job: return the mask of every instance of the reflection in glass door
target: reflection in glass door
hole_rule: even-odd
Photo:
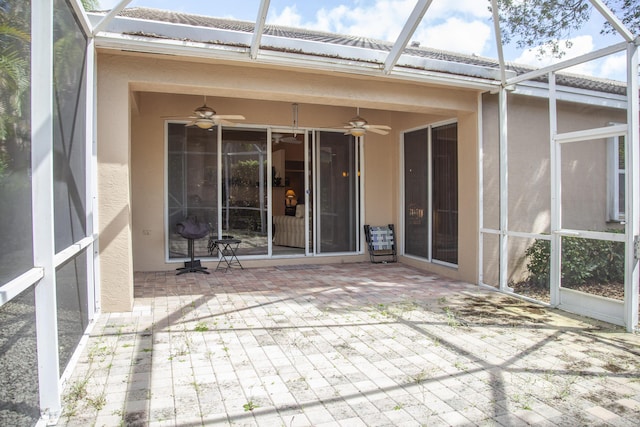
[[[428,214],[429,210],[428,191],[428,179],[429,173],[428,164],[429,160],[428,153],[428,128],[404,133],[404,165],[405,231],[405,254],[411,255],[427,259],[429,258],[429,233]]]
[[[432,178],[433,182],[432,195],[432,259],[456,265],[458,261],[458,184],[457,179],[458,175],[457,142],[457,123],[432,128]]]
[[[308,183],[305,179],[308,175],[305,158],[307,143],[307,131],[299,131],[293,132],[289,129],[273,129],[271,134],[272,148],[271,188],[272,202],[272,227],[273,231],[272,248],[272,254],[278,256],[304,256],[306,252],[306,211],[311,207],[310,198],[307,191]]]
[[[206,222],[212,230],[216,230],[218,214],[217,205],[217,132],[205,130],[195,127],[186,127],[184,123],[167,123],[167,213],[168,259],[178,259],[187,258],[187,240],[178,234],[176,230],[176,224],[190,217],[195,217],[198,222]],[[194,254],[199,257],[208,256],[206,239],[200,239],[194,242]]]
[[[268,174],[267,169],[267,134],[266,130],[252,129],[222,128],[222,205],[221,236],[231,236],[242,241],[237,251],[238,255],[262,255],[267,254],[268,246],[268,229],[270,222],[268,218],[267,205]]]
[[[360,214],[359,193],[359,171],[357,139],[350,135],[334,132],[323,132],[316,132],[316,156],[317,190],[316,194],[317,220],[317,234],[316,253],[353,252],[359,250],[359,218]]]

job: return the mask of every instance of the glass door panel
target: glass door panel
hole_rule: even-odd
[[[443,126],[432,129],[432,152],[433,192],[432,218],[433,223],[432,244],[432,259],[454,264],[458,264],[458,185],[457,178],[458,174],[457,165],[457,124]]]
[[[272,210],[273,238],[272,255],[305,255],[306,244],[305,235],[305,212],[308,202],[307,198],[305,177],[308,169],[305,164],[306,131],[292,133],[290,130],[274,129],[272,133],[272,166],[271,170],[272,188]]]
[[[318,211],[318,241],[316,247],[318,253],[347,252],[353,252],[358,250],[358,221],[360,210],[359,203],[356,138],[336,132],[316,132],[317,194],[316,204]]]
[[[405,133],[404,140],[404,180],[405,214],[405,254],[429,259],[429,233],[428,214],[429,210],[428,197],[428,128]]]
[[[268,248],[268,228],[271,222],[268,216],[267,207],[268,181],[271,177],[271,173],[267,169],[267,132],[263,130],[250,129],[222,128],[222,236],[231,236],[242,241],[237,251],[237,255],[260,255],[267,254]]]
[[[169,259],[187,258],[187,240],[178,234],[175,226],[189,217],[196,217],[198,221],[208,223],[211,230],[217,230],[217,140],[215,128],[211,131],[193,127],[187,127],[182,123],[168,123],[167,186],[168,226],[168,233]],[[194,242],[194,256],[208,256],[207,239],[199,239]]]

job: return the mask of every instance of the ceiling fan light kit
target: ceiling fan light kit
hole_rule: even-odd
[[[215,124],[213,120],[207,119],[197,119],[192,123],[195,124],[198,128],[203,129],[208,129],[212,128]]]
[[[349,131],[344,134],[350,134],[355,137],[365,136],[366,130],[363,128],[353,128]]]
[[[359,137],[364,136],[367,131],[370,131],[382,135],[387,135],[391,129],[388,125],[371,125],[363,118],[359,114],[359,107],[357,107],[357,113],[356,117],[352,118],[344,128],[348,130],[344,133],[347,135],[349,134],[355,137]]]
[[[222,124],[232,126],[237,124],[229,120],[245,120],[245,117],[241,115],[218,115],[215,110],[214,110],[206,104],[206,96],[204,96],[204,104],[201,106],[193,110],[193,115],[186,117],[183,116],[179,117],[165,117],[163,118],[186,119],[192,120],[184,126],[195,126],[201,129],[208,130],[217,125]]]

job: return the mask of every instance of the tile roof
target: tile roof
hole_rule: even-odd
[[[255,26],[254,22],[235,20],[183,13],[179,12],[139,7],[125,8],[119,13],[120,17],[224,30],[253,34]],[[356,47],[386,53],[391,51],[393,44],[388,42],[364,37],[353,36],[291,27],[271,25],[265,25],[263,35],[274,36],[289,39],[310,41],[334,45]],[[490,68],[498,70],[500,65],[497,60],[489,58],[462,54],[415,46],[408,46],[403,53],[412,57]],[[622,82],[615,81],[571,74],[562,72],[556,75],[558,85],[602,92],[619,95],[626,95],[626,85]],[[507,69],[521,75],[535,69],[524,65],[508,63]],[[167,35],[139,31],[135,33],[126,33],[134,35],[157,38],[174,38]],[[206,43],[225,44],[224,41],[199,40],[190,38],[186,41]],[[263,44],[260,48],[287,51],[282,48],[275,48]],[[464,75],[463,71],[457,69],[450,74]],[[546,82],[547,77],[538,77],[535,81]],[[428,66],[415,67],[429,71]]]

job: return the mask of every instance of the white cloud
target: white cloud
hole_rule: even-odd
[[[396,40],[406,20],[416,4],[411,0],[377,0],[373,6],[352,8],[342,5],[331,9],[321,8],[316,15],[316,22],[311,24],[311,28],[345,34],[391,41]]]
[[[432,5],[425,16],[428,19],[435,19],[447,17],[453,14],[458,15],[471,16],[477,18],[490,18],[491,14],[488,8],[488,2],[480,0],[458,0],[454,1],[434,1]]]
[[[269,14],[269,24],[285,26],[298,27],[302,26],[302,16],[297,12],[295,4],[293,7],[286,6],[279,15],[276,11],[273,15]]]
[[[600,69],[600,74],[614,80],[626,81],[626,73],[627,61],[625,53],[621,53],[616,55],[606,57],[602,62]]]
[[[366,4],[362,1],[358,7],[349,7],[341,5],[328,9],[324,7],[318,10],[312,21],[306,23],[295,8],[286,8],[280,12],[273,10],[269,17],[269,23],[282,25],[299,26],[311,29],[384,40],[394,43],[415,6],[415,0],[376,0],[375,2]],[[476,0],[434,2],[411,40],[420,42],[422,46],[465,53],[483,54],[491,37],[491,27],[488,19],[484,23],[480,18],[489,18],[485,2]]]
[[[413,40],[420,41],[421,46],[461,53],[482,55],[491,39],[491,27],[487,24],[478,20],[470,21],[466,21],[456,17],[451,17],[441,24],[433,26],[421,28],[414,34]]]

